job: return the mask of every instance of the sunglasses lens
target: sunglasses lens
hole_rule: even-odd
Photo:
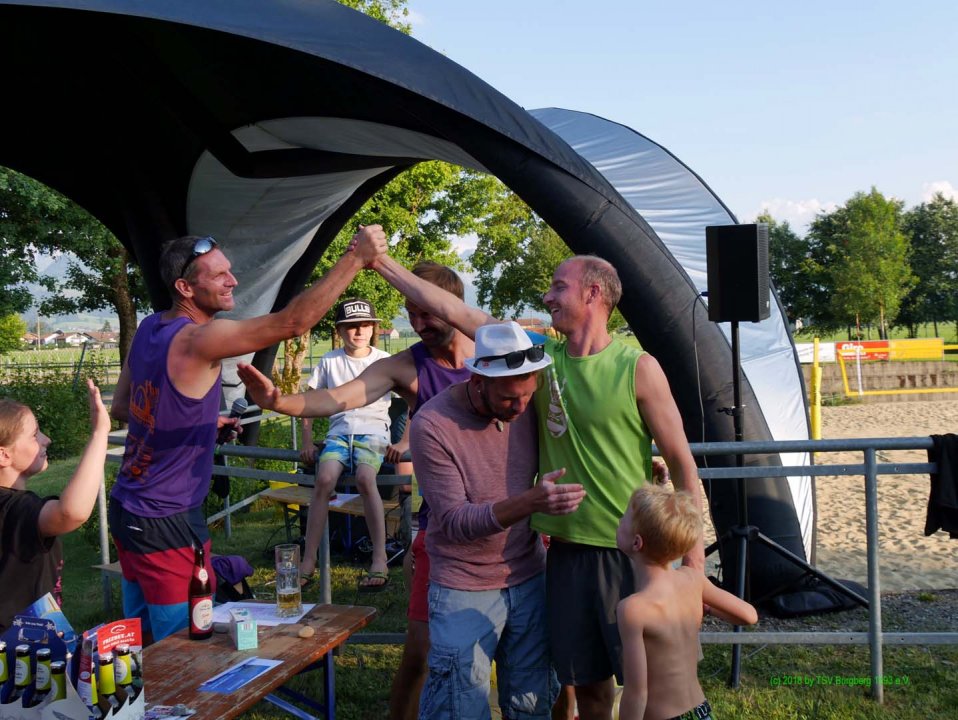
[[[525,356],[525,351],[515,351],[503,356],[508,369],[515,369],[519,367],[523,364]]]
[[[207,236],[196,241],[193,250],[193,257],[197,257],[211,251],[216,244],[214,238]]]
[[[200,256],[208,253],[215,248],[217,244],[214,238],[210,236],[206,236],[195,241],[193,248],[192,254],[186,261],[178,277],[184,277],[186,271],[193,261]]]
[[[544,350],[544,346],[540,345],[536,345],[526,350],[526,356],[530,362],[538,362],[542,360],[545,354]]]

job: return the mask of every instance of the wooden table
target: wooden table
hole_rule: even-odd
[[[344,643],[353,633],[369,624],[376,615],[376,608],[358,606],[316,605],[298,625],[261,626],[258,630],[258,649],[242,651],[235,650],[228,633],[216,633],[207,641],[190,641],[185,629],[143,650],[144,693],[148,704],[173,705],[180,703],[196,710],[195,717],[210,720],[234,718],[264,699],[303,718],[314,717],[270,694],[275,690],[285,695],[307,703],[331,720],[335,718],[334,673],[332,651]],[[204,681],[251,657],[282,660],[281,664],[256,678],[234,693],[226,694],[197,691]],[[324,697],[321,703],[282,686],[295,675],[314,669],[324,669]],[[314,637],[303,639],[296,635],[305,623],[315,630]]]

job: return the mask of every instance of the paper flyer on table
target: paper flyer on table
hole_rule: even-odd
[[[282,660],[274,660],[255,657],[251,657],[204,682],[198,689],[202,691],[228,694],[234,692],[262,674],[282,663]]]
[[[289,617],[277,617],[275,603],[240,602],[226,603],[213,607],[213,623],[228,623],[230,619],[229,611],[233,609],[246,609],[258,625],[269,626],[283,624],[292,624],[300,622],[305,614],[313,608],[316,604],[303,604],[303,611],[300,615]]]

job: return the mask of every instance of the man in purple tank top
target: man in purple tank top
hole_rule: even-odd
[[[219,417],[221,360],[250,353],[304,333],[318,323],[360,270],[385,250],[387,241],[380,225],[362,227],[354,239],[355,249],[346,255],[321,279],[276,313],[243,320],[215,319],[217,312],[234,309],[233,290],[238,284],[229,261],[213,238],[189,236],[166,243],[160,255],[160,271],[173,300],[171,309],[147,317],[138,328],[117,385],[111,409],[113,418],[129,424],[123,461],[111,496],[109,522],[121,565],[124,616],[141,618],[145,635],[156,641],[188,625],[187,595],[194,557],[192,546],[196,541],[204,545],[208,572],[212,578],[208,529],[201,509],[210,485],[216,437],[220,426],[239,422]]]
[[[238,372],[252,399],[262,407],[286,414],[303,417],[325,417],[334,413],[366,405],[393,390],[408,402],[411,416],[425,402],[449,386],[467,380],[471,374],[464,364],[465,359],[475,354],[473,341],[434,315],[407,301],[406,308],[410,323],[422,341],[401,352],[375,362],[354,380],[339,387],[283,396],[269,379],[250,366],[239,364]],[[425,549],[425,539],[428,520],[428,506],[424,501],[419,512],[419,529],[408,556],[414,565],[404,652],[392,686],[389,717],[393,720],[409,720],[417,717],[421,688],[429,671],[426,664],[429,649],[428,612],[429,559]],[[416,276],[463,299],[464,291],[461,279],[450,268],[431,262],[421,262],[411,270]],[[390,463],[398,463],[409,448],[407,423],[406,433],[400,441],[388,448],[385,458]]]

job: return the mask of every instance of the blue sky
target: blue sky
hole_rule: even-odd
[[[802,233],[818,211],[829,210],[872,186],[910,207],[930,198],[936,189],[958,200],[958,4],[939,0],[787,3],[618,0],[481,0],[409,0],[414,37],[456,61],[525,108],[560,107],[590,112],[626,125],[664,146],[701,176],[744,223],[752,220],[764,208]]]

